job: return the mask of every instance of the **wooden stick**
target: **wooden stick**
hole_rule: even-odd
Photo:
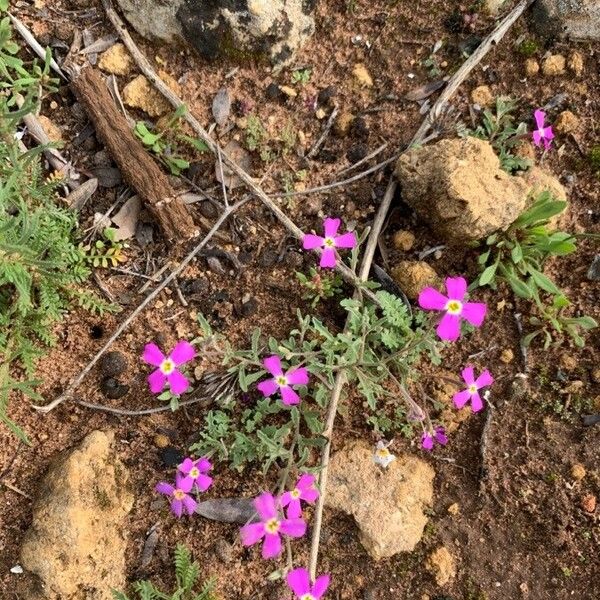
[[[423,142],[434,121],[435,116],[440,114],[442,108],[472,70],[483,58],[493,44],[498,42],[522,13],[533,0],[523,0],[520,4],[508,15],[454,75],[438,100],[431,109],[429,114],[413,137],[409,147]],[[315,510],[309,567],[311,579],[315,580],[322,523],[322,518],[326,492],[331,444],[337,409],[344,383],[344,374],[341,370],[337,375],[328,409],[326,425],[323,435],[328,441],[323,449],[319,473],[319,483],[320,493]],[[380,233],[384,223],[397,187],[396,181],[391,178],[375,218],[368,240],[360,270],[359,277],[364,280],[368,277]]]
[[[126,119],[114,103],[100,74],[93,67],[85,67],[72,81],[71,86],[78,99],[85,108],[95,127],[97,134],[117,164],[125,180],[144,200],[168,239],[183,241],[195,235],[197,230],[185,204],[178,196],[165,175],[132,132]]]
[[[303,240],[304,233],[261,188],[252,177],[224,152],[191,113],[187,110],[182,116],[199,137],[203,140],[214,155],[219,157],[219,153],[224,164],[241,179],[253,195],[257,197],[276,217],[285,228],[298,240]],[[160,78],[146,58],[137,47],[119,16],[113,8],[110,0],[102,0],[107,16],[119,34],[123,42],[141,71],[176,110],[184,104],[181,100]],[[344,280],[356,287],[360,287],[361,283],[353,272],[343,262],[337,261],[336,269]],[[363,293],[378,305],[378,301],[371,290],[364,289]],[[322,250],[318,249],[314,251],[320,255]]]
[[[249,197],[244,197],[235,204],[226,208],[215,223],[213,227],[185,258],[130,314],[117,328],[107,341],[73,381],[68,385],[63,394],[46,406],[33,406],[33,408],[43,413],[48,413],[70,397],[106,351],[114,342],[128,327],[132,322],[147,306],[151,304],[164,289],[173,282],[210,240],[221,226],[229,217],[233,213],[248,201]]]

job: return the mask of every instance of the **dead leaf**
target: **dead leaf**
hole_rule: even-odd
[[[115,43],[119,38],[116,34],[111,34],[96,40],[92,43],[88,45],[80,51],[80,54],[100,53],[106,50],[115,44]]]
[[[70,208],[76,211],[81,210],[88,200],[95,192],[98,186],[98,180],[95,178],[91,178],[72,191],[65,199],[65,201]]]
[[[226,122],[230,113],[231,105],[231,99],[227,88],[221,88],[214,97],[212,105],[212,113],[216,123],[220,126],[223,126]]]
[[[250,155],[237,141],[231,140],[222,151],[244,171],[249,171],[252,164],[252,160]],[[218,157],[215,164],[215,170],[216,178],[219,183],[224,183],[229,190],[234,189],[242,185],[242,180],[236,175],[223,163],[222,168],[222,173],[223,177],[221,177],[221,166]]]
[[[159,539],[159,535],[158,524],[154,524],[150,530],[147,537],[141,554],[140,563],[140,569],[145,569],[149,565],[151,561]]]
[[[211,520],[228,523],[232,523],[245,524],[249,522],[255,522],[259,520],[256,510],[254,506],[253,499],[247,498],[218,498],[200,502],[196,509],[196,513]]]
[[[431,82],[427,83],[412,90],[405,95],[405,99],[411,101],[416,101],[425,99],[445,85],[447,81],[441,80]]]
[[[139,196],[135,195],[128,199],[116,215],[112,219],[113,223],[118,227],[115,233],[115,241],[120,241],[132,238],[135,235],[141,207],[141,201]]]

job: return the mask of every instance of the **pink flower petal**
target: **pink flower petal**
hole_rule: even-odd
[[[326,247],[321,254],[320,265],[321,268],[335,268],[337,260],[335,250],[332,248]]]
[[[458,392],[453,395],[453,400],[455,407],[459,409],[463,408],[471,397],[471,393],[467,390],[463,390]]]
[[[315,488],[309,488],[304,490],[303,489],[301,496],[302,500],[303,500],[309,503],[313,503],[318,499],[319,495],[319,491]]]
[[[298,404],[300,402],[300,398],[298,394],[289,386],[285,386],[280,388],[282,399],[283,404],[287,406],[294,405]]]
[[[538,146],[540,145],[542,139],[541,135],[539,131],[535,130],[532,135],[533,135],[533,140],[535,145]]]
[[[445,433],[445,431],[443,427],[437,427],[435,431],[435,440],[439,444],[443,446],[444,446],[448,443],[448,439]]]
[[[313,487],[317,478],[312,474],[308,473],[304,473],[297,481],[296,488],[303,490]]]
[[[330,577],[327,573],[318,577],[317,578],[312,588],[312,594],[316,600],[320,600],[321,597],[325,594],[330,582]]]
[[[264,396],[270,396],[276,392],[280,386],[276,383],[274,379],[269,379],[259,382],[256,387],[262,392]]]
[[[433,449],[433,439],[429,434],[425,433],[423,433],[421,440],[421,444],[423,449],[430,451]]]
[[[291,369],[285,374],[289,384],[294,385],[304,385],[308,384],[309,380],[309,376],[308,371],[304,368],[298,368],[294,369]]]
[[[438,325],[436,330],[439,336],[442,340],[453,341],[457,340],[460,334],[460,321],[459,316],[446,313]]]
[[[240,531],[243,546],[249,546],[254,544],[264,537],[265,533],[264,524],[262,523],[254,523],[243,526]]]
[[[176,475],[176,487],[186,493],[190,492],[193,486],[194,480],[190,477],[185,477],[178,472]]]
[[[273,558],[277,556],[281,553],[282,545],[280,536],[277,534],[270,534],[266,533],[263,545],[262,552],[262,557],[265,559]]]
[[[202,492],[206,491],[211,485],[213,480],[212,477],[209,476],[205,474],[200,474],[197,479],[196,482],[198,489]]]
[[[182,516],[183,510],[183,504],[182,500],[173,499],[171,502],[171,509],[174,514],[179,518]]]
[[[202,457],[196,461],[196,466],[201,472],[205,472],[210,470],[212,469],[212,465],[210,461],[210,460],[205,457]]]
[[[472,325],[477,327],[481,326],[484,320],[487,311],[487,307],[485,303],[472,303],[468,302],[463,305],[461,315],[466,320]]]
[[[339,218],[326,218],[324,221],[324,233],[326,237],[334,238],[337,234],[341,221]]]
[[[286,580],[287,584],[297,597],[301,597],[311,592],[310,583],[310,579],[308,571],[304,568],[296,568],[288,573]]]
[[[454,278],[446,278],[445,282],[448,295],[449,299],[455,300],[462,301],[466,293],[467,287],[467,283],[465,279],[461,277]]]
[[[480,375],[475,382],[479,390],[480,389],[494,383],[494,379],[489,370],[484,370]]]
[[[538,129],[542,129],[544,127],[545,117],[545,113],[542,109],[537,109],[534,113],[534,117]]]
[[[179,371],[175,370],[170,374],[166,376],[168,382],[170,387],[170,391],[175,395],[180,395],[184,393],[190,386],[189,382],[185,376]]]
[[[164,494],[170,496],[172,495],[174,491],[174,487],[170,484],[165,482],[160,482],[156,484],[155,489],[158,493]]]
[[[185,475],[187,475],[195,465],[193,460],[192,459],[188,457],[187,459],[186,457],[178,467],[178,471],[179,471]]]
[[[353,248],[357,246],[357,241],[356,236],[354,232],[348,232],[339,236],[335,237],[335,246],[339,248]]]
[[[145,344],[144,351],[142,357],[143,361],[154,366],[160,366],[165,358],[165,356],[157,345],[153,343]]]
[[[281,507],[285,507],[286,506],[292,501],[292,497],[290,492],[288,491],[282,494],[279,501]]]
[[[198,504],[191,496],[187,495],[182,500],[184,508],[189,516],[194,514]]]
[[[472,366],[467,366],[462,370],[461,374],[463,378],[468,387],[469,386],[476,382],[475,381],[474,370]]]
[[[291,499],[289,503],[286,515],[288,519],[297,519],[302,516],[302,512],[300,500],[296,499]]]
[[[272,494],[265,492],[260,495],[254,500],[254,504],[259,516],[263,521],[267,521],[276,517],[277,517],[277,511],[275,503],[275,499]]]
[[[190,361],[196,356],[196,352],[193,346],[188,342],[183,340],[179,341],[172,351],[169,357],[174,363],[177,367],[178,366],[185,363]]]
[[[548,144],[555,136],[552,127],[549,126],[544,129],[544,139],[548,141]]]
[[[312,250],[324,246],[324,238],[313,234],[304,234],[303,241],[303,248],[307,250]]]
[[[283,374],[280,357],[276,355],[272,355],[264,359],[263,362],[265,369],[275,377],[280,376]]]
[[[476,393],[472,395],[471,400],[471,407],[473,411],[474,412],[478,412],[483,409],[483,401],[479,393]]]
[[[151,392],[155,394],[159,393],[163,390],[167,380],[165,375],[159,370],[157,370],[152,373],[147,378]]]
[[[448,298],[435,289],[428,286],[419,293],[418,303],[420,307],[426,310],[444,310],[448,302]]]
[[[300,518],[289,518],[281,521],[280,530],[285,535],[292,537],[302,537],[306,532],[307,526],[305,521]]]

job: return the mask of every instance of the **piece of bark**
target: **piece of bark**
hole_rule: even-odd
[[[108,151],[119,168],[125,181],[138,193],[156,219],[167,238],[178,241],[186,240],[196,234],[197,230],[185,204],[177,195],[166,177],[132,132],[125,118],[113,101],[102,78],[96,70],[87,66],[73,79],[71,85],[76,97],[86,110],[95,127],[97,135]]]

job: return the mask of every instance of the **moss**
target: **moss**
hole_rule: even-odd
[[[521,42],[518,48],[519,53],[526,57],[530,57],[537,53],[539,47],[537,42],[533,39],[526,39]]]
[[[600,145],[595,145],[597,146],[592,147],[588,155],[588,159],[591,166],[592,170],[598,174],[600,174]]]

